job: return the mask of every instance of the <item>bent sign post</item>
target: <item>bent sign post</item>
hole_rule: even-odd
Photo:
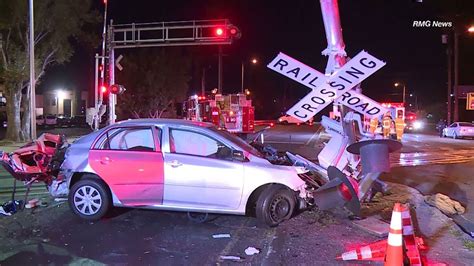
[[[374,57],[365,51],[361,51],[340,69],[334,72],[331,76],[327,76],[296,60],[280,52],[267,66],[269,68],[312,89],[312,91],[308,94],[286,113],[302,121],[307,121],[335,100],[344,105],[369,117],[376,117],[382,115],[388,111],[387,109],[375,101],[361,94],[351,90],[351,89],[384,66],[386,63]]]

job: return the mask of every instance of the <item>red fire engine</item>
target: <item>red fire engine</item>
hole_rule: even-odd
[[[209,98],[195,95],[190,97],[188,100],[183,103],[184,119],[197,121],[210,122],[221,128],[223,128],[232,133],[250,133],[254,132],[254,108],[252,105],[251,100],[248,100],[246,95],[242,94],[233,94],[225,95],[217,94]]]

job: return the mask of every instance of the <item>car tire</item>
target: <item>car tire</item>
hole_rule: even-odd
[[[107,186],[103,181],[96,179],[81,179],[71,187],[68,198],[69,205],[73,213],[85,220],[93,221],[98,220],[104,216],[107,213],[111,206],[111,194]]]
[[[294,194],[289,190],[281,186],[271,185],[262,192],[258,198],[256,205],[256,217],[260,224],[264,224],[270,227],[274,227],[282,222],[291,218],[295,209],[296,201]]]

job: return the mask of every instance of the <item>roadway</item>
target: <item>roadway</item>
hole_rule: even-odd
[[[405,133],[402,139],[403,148],[398,152],[391,154],[390,159],[392,169],[390,173],[382,175],[382,180],[408,185],[418,190],[425,195],[443,193],[460,202],[468,209],[465,216],[474,222],[474,180],[473,176],[474,170],[474,139],[458,139],[442,138],[430,131],[421,133]],[[327,136],[319,124],[311,126],[305,125],[298,126],[294,125],[278,125],[265,131],[264,136],[265,143],[280,149],[286,149],[294,152],[317,162],[317,155],[324,146],[324,142],[328,140]]]

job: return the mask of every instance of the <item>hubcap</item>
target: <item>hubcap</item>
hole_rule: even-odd
[[[82,186],[75,192],[73,201],[75,207],[81,214],[86,215],[92,215],[96,214],[99,210],[102,204],[102,199],[100,194],[97,189],[91,186]]]
[[[289,214],[290,208],[290,204],[287,199],[281,196],[277,196],[279,197],[274,198],[271,204],[270,209],[270,214],[273,220],[277,222],[281,221],[282,220]]]

